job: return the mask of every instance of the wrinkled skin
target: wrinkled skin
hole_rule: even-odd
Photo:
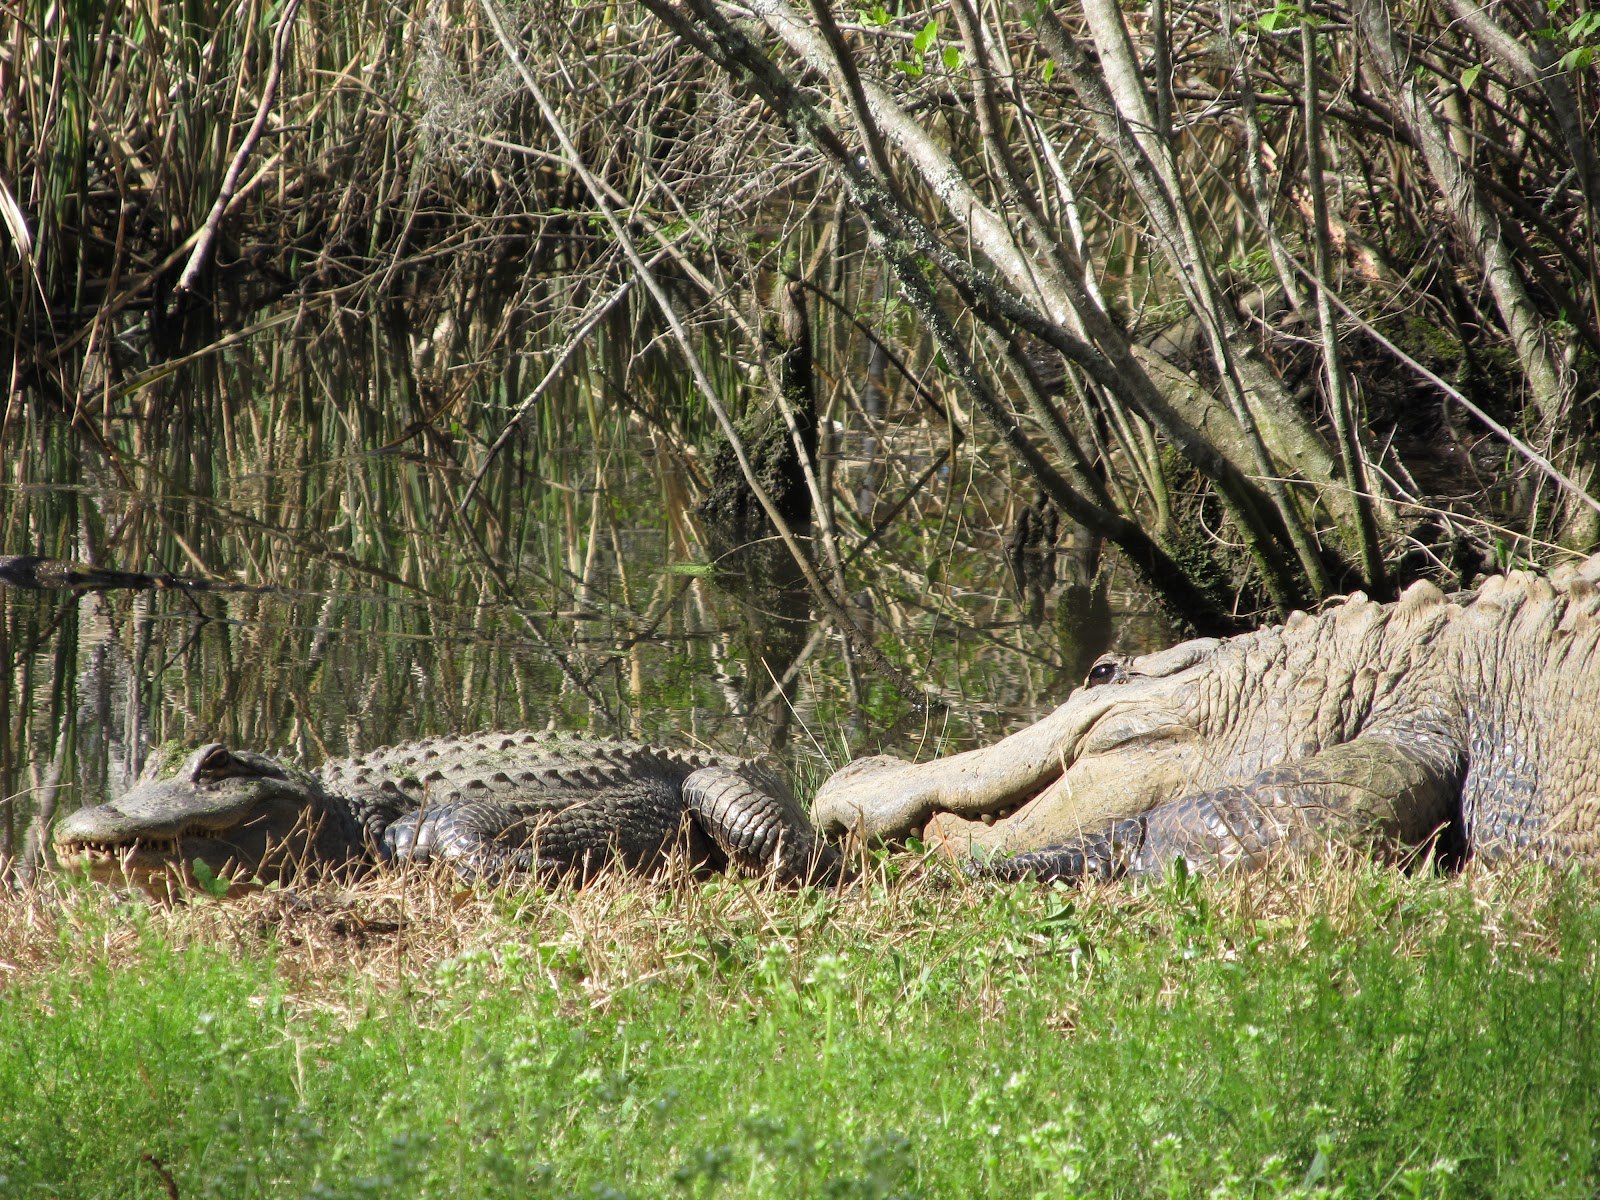
[[[281,879],[304,870],[355,867],[376,862],[446,862],[469,879],[518,873],[585,878],[613,863],[630,869],[651,869],[681,843],[697,865],[734,867],[792,882],[830,877],[840,868],[837,850],[821,844],[782,780],[755,763],[717,756],[684,755],[637,744],[554,734],[514,732],[431,739],[328,762],[309,773],[263,755],[210,745],[195,753],[168,779],[157,768],[120,800],[71,813],[56,826],[53,843],[60,863],[108,880],[127,878],[140,884],[191,874],[197,858],[219,877]]]
[[[1254,866],[1283,851],[1305,853],[1337,841],[1396,857],[1425,844],[1459,854],[1562,860],[1600,852],[1600,633],[1599,556],[1550,580],[1518,573],[1493,579],[1466,605],[1449,602],[1432,585],[1416,584],[1394,605],[1377,605],[1358,595],[1316,617],[1296,613],[1285,625],[1222,641],[1201,638],[1156,654],[1097,662],[1089,681],[1048,717],[990,747],[915,766],[883,757],[854,762],[822,785],[812,815],[823,831],[881,841],[917,835],[1002,876],[1101,877],[1158,872],[1177,857],[1200,871]]]

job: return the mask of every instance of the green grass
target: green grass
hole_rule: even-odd
[[[939,872],[847,897],[775,894],[733,884],[613,885],[574,896],[455,895],[436,881],[150,910],[79,889],[17,901],[0,936],[14,983],[0,1001],[0,1195],[166,1197],[160,1165],[182,1196],[806,1196],[1589,1196],[1598,1182],[1595,1002],[1600,912],[1593,883],[1525,875],[1435,881],[1361,867],[1307,876],[1099,891],[966,887]]]

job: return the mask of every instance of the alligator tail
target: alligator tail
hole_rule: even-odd
[[[828,882],[839,877],[841,862],[839,850],[821,839],[790,795],[756,785],[736,770],[713,765],[693,772],[682,785],[686,807],[733,865],[754,873],[771,875],[784,884]]]

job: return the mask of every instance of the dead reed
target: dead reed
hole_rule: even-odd
[[[695,988],[710,970],[728,985],[722,1001],[737,1006],[743,976],[776,953],[798,983],[820,954],[857,950],[861,985],[886,955],[934,971],[997,943],[1017,962],[1060,954],[1063,936],[1094,957],[1091,947],[1165,945],[1204,934],[1218,952],[1305,954],[1317,939],[1385,938],[1397,956],[1415,956],[1467,910],[1495,951],[1555,954],[1565,913],[1596,900],[1594,881],[1542,868],[1500,869],[1475,866],[1454,877],[1399,872],[1352,859],[1311,864],[1284,862],[1254,874],[1217,880],[1181,879],[1147,885],[1019,886],[972,880],[943,860],[878,859],[860,879],[839,889],[782,890],[739,877],[695,878],[676,863],[653,878],[610,873],[587,885],[465,887],[449,871],[377,873],[355,881],[330,880],[299,887],[241,889],[222,901],[192,890],[162,900],[53,877],[9,892],[0,906],[0,970],[19,987],[59,970],[136,970],[149,944],[270,960],[285,990],[306,1005],[325,1005],[357,985],[424,994],[438,987],[441,968],[467,957],[491,987],[508,961],[520,972],[531,960],[571,1012],[603,1010],[624,992],[641,987]],[[981,990],[971,999],[980,1011],[998,998]]]

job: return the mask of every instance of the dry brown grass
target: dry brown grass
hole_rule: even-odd
[[[1032,957],[1052,953],[1061,929],[1094,946],[1171,945],[1200,935],[1226,957],[1250,942],[1296,956],[1309,949],[1316,929],[1343,942],[1383,936],[1397,955],[1418,956],[1449,921],[1460,922],[1465,901],[1494,947],[1556,954],[1563,912],[1597,898],[1592,879],[1563,888],[1561,875],[1550,870],[1473,867],[1453,878],[1404,873],[1349,859],[1307,864],[1286,862],[1249,876],[1148,886],[1092,885],[1071,889],[973,882],[938,860],[878,862],[863,878],[837,891],[785,892],[745,878],[697,879],[674,867],[653,878],[610,874],[582,887],[465,887],[448,872],[375,873],[361,880],[250,890],[221,901],[194,891],[167,900],[54,878],[10,894],[0,906],[0,973],[14,986],[63,969],[137,970],[153,943],[181,950],[200,945],[237,958],[270,956],[285,992],[297,1004],[338,1008],[353,991],[424,993],[447,985],[454,966],[467,962],[492,987],[508,957],[537,967],[571,1011],[603,1009],[628,988],[688,987],[715,975],[722,1005],[740,1007],[743,977],[761,961],[781,963],[798,985],[819,954],[849,952],[855,974],[890,956],[937,971],[953,958],[993,952],[1021,971]],[[1000,994],[982,988],[962,1002],[983,1011],[1004,1004]]]
[[[1393,1194],[1398,1171],[1422,1172],[1408,1195],[1449,1194],[1440,1183],[1483,1168],[1496,1195],[1508,1172],[1531,1171],[1524,1195],[1575,1194],[1560,1181],[1590,1177],[1597,892],[1594,878],[1533,869],[1408,874],[1360,860],[1284,865],[1247,877],[1075,888],[972,882],[943,863],[897,859],[840,891],[780,891],[746,879],[607,876],[584,888],[462,887],[452,876],[411,871],[216,898],[200,895],[158,902],[58,878],[0,903],[0,966],[14,984],[0,1095],[16,1179],[95,1181],[74,1194],[118,1194],[131,1145],[160,1157],[189,1196],[268,1146],[273,1179],[407,1178],[414,1194],[487,1194],[496,1163],[542,1164],[576,1195],[597,1181],[663,1181],[732,1160],[768,1184],[740,1194],[813,1195],[790,1178],[802,1166],[819,1180],[869,1175],[881,1134],[905,1151],[888,1169],[938,1180],[926,1195],[1032,1194],[1065,1163],[1093,1163],[1104,1194],[1158,1194],[1172,1167],[1209,1195],[1289,1195],[1322,1150],[1355,1195]],[[1556,1149],[1548,1162],[1507,1164],[1499,1150],[1524,1143],[1530,1123]],[[63,1152],[60,1129],[83,1130],[88,1142]]]

